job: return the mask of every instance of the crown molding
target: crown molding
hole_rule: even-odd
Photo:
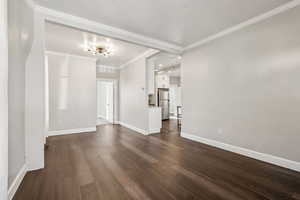
[[[300,0],[294,0],[282,5],[272,10],[262,14],[243,22],[239,24],[224,30],[216,34],[210,36],[197,42],[187,46],[183,48],[183,52],[190,50],[208,43],[212,41],[220,38],[225,36],[242,29],[247,27],[265,20],[279,14],[289,10],[296,7],[300,4]]]
[[[91,60],[96,62],[97,58],[93,58],[84,56],[81,56],[73,54],[66,53],[54,51],[47,51],[49,50],[45,51],[45,54],[48,54],[62,56],[67,56],[74,57],[78,58]]]
[[[104,65],[98,64],[100,65],[96,65],[96,67],[104,67],[108,69],[119,69],[119,67],[112,66]]]
[[[121,69],[118,67],[103,65],[96,65],[97,73],[115,73],[119,70]]]
[[[149,57],[161,51],[153,49],[151,49],[149,50],[148,50],[139,55],[132,59],[127,62],[119,67],[121,69],[125,68],[126,67],[132,63],[133,63],[140,59],[144,57],[145,58]]]
[[[226,29],[218,33],[211,35],[188,46],[184,47],[163,41],[156,39],[117,28],[79,17],[44,7],[37,4],[32,0],[25,0],[29,6],[30,6],[40,13],[43,14],[46,20],[52,22],[62,24],[83,30],[89,31],[98,34],[129,42],[148,47],[177,54],[182,54],[182,53],[193,49],[210,42],[218,39],[242,29],[265,20],[296,7],[300,5],[300,0],[293,0],[278,7],[272,10],[259,15],[241,23]],[[120,66],[120,68],[124,67],[128,63],[124,63],[126,64]]]
[[[160,49],[161,50],[174,53],[182,53],[182,47],[177,45],[156,39],[128,31],[103,24],[83,18],[58,11],[41,6],[35,4],[35,10],[40,13],[43,14],[46,20],[52,22],[65,25],[87,31],[121,40],[152,48]]]

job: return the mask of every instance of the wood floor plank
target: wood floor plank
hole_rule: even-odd
[[[96,186],[95,183],[91,183],[80,187],[81,195],[81,200],[93,200],[100,199],[100,196],[98,195],[98,191]]]
[[[161,133],[149,136],[142,135],[119,125],[99,125],[96,132],[49,137],[47,140],[48,148],[45,153],[45,169],[39,170],[27,173],[13,200],[141,200],[227,200],[300,200],[300,173],[210,146],[182,138],[175,120],[164,121]]]
[[[146,160],[150,163],[156,163],[159,161],[150,155],[137,148],[129,143],[124,141],[119,142],[125,147],[141,157]]]
[[[118,166],[118,164],[114,161],[112,157],[108,155],[103,155],[105,156],[101,156],[101,157],[104,161],[109,169],[110,169],[112,173],[119,182],[121,184],[122,184],[125,189],[133,198],[133,199],[137,200],[141,199],[146,200],[151,200],[151,198],[147,196],[147,194],[141,189],[139,185],[135,182],[124,172],[122,168]]]
[[[97,149],[91,148],[90,149],[86,149],[85,153],[87,162],[89,165],[91,169],[93,175],[96,181],[96,184],[98,192],[103,196],[103,199],[112,200],[116,200],[120,199],[125,200],[133,200],[130,196],[122,186],[117,180],[111,172],[106,166],[102,159],[101,160],[100,154],[104,154],[105,156],[106,152],[104,151],[98,151]]]

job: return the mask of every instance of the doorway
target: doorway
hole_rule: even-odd
[[[162,112],[161,116],[163,127],[170,130],[172,128],[180,130],[181,126],[182,113],[181,94],[181,62],[182,58],[180,55],[164,52],[160,52],[150,57],[147,61],[147,67],[150,69],[154,69],[154,79],[154,88],[150,88],[149,100],[149,105],[156,106],[160,107]],[[149,81],[150,86],[152,82]],[[173,126],[174,124],[177,126]]]
[[[114,92],[115,94],[114,84],[115,84],[113,80],[104,80],[98,79],[97,82],[97,125],[107,124],[111,123],[112,125],[114,122],[114,116],[115,110],[114,101],[115,97]]]

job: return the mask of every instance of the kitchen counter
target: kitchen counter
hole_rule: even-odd
[[[162,128],[162,111],[161,107],[153,106],[149,106],[148,110],[149,122],[149,134],[160,133],[160,129]]]

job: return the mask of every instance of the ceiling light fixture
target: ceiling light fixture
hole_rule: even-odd
[[[92,43],[87,43],[83,45],[82,46],[83,50],[87,52],[91,52],[94,55],[101,55],[105,57],[107,57],[112,56],[114,51],[111,44],[101,45],[98,44],[94,42],[90,42]]]

